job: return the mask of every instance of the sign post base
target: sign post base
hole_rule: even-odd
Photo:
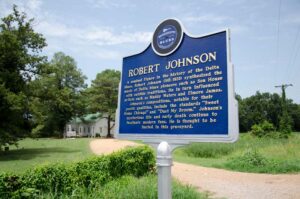
[[[172,198],[171,189],[171,181],[172,183],[171,174],[171,168],[173,164],[172,159],[172,151],[170,146],[167,142],[163,141],[158,145],[157,150],[157,164],[156,162],[158,173],[158,199],[170,199]]]

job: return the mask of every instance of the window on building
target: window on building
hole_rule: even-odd
[[[85,131],[85,126],[83,129],[84,134],[86,130]]]
[[[88,127],[88,133],[90,133],[90,127]]]
[[[102,127],[100,127],[100,133],[102,133]]]

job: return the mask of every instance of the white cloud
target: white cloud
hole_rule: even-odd
[[[132,32],[134,33],[124,32],[118,33],[113,31],[106,28],[94,28],[92,29],[87,29],[83,35],[81,35],[82,40],[83,39],[87,39],[88,41],[92,41],[101,46],[104,45],[113,45],[127,43],[134,43],[132,42],[140,43],[144,43],[149,42],[152,35],[152,33],[150,32]]]
[[[12,8],[9,4],[8,6],[8,1],[0,1],[0,16],[1,18],[7,15],[11,12],[11,8]]]
[[[247,31],[250,29],[246,26],[240,25],[236,25],[237,24],[233,25],[228,25],[228,26],[233,34],[239,34]]]
[[[235,70],[240,71],[255,71],[263,69],[267,67],[266,65],[262,64],[255,64],[243,63],[239,64],[241,65],[237,65],[233,66],[235,67]]]
[[[93,52],[93,56],[98,58],[102,60],[102,59],[109,60],[117,60],[122,58],[123,57],[121,53],[117,51],[103,50],[99,51],[98,51],[94,53]]]
[[[58,37],[65,37],[70,36],[70,35],[72,32],[72,30],[65,25],[60,23],[55,23],[46,21],[42,21],[36,25],[36,31],[41,33],[47,36]]]
[[[206,22],[207,23],[215,23],[219,24],[225,22],[226,20],[230,20],[232,18],[225,16],[220,16],[212,14],[207,14],[209,15],[195,16],[190,16],[186,17],[183,19],[185,22],[192,23]]]
[[[58,37],[67,39],[71,39],[78,42],[89,42],[100,46],[107,45],[114,45],[128,43],[145,43],[150,41],[152,34],[151,32],[123,32],[119,33],[115,31],[111,28],[103,27],[87,27],[84,29],[72,27],[66,25],[61,23],[55,22],[43,21],[36,25],[36,30],[47,36],[54,37]]]
[[[38,11],[40,8],[42,4],[43,3],[39,0],[29,0],[28,2],[27,0],[27,5],[30,10],[34,11]]]
[[[87,0],[87,2],[91,4],[93,7],[100,8],[125,8],[136,7],[136,5],[129,1],[126,1],[122,0],[124,1],[112,0]]]
[[[0,16],[2,17],[12,13],[12,11],[13,5],[17,5],[19,11],[24,12],[31,18],[34,18],[38,16],[42,5],[42,1],[38,0],[29,0],[25,1],[17,0],[3,0],[5,1],[0,1]]]

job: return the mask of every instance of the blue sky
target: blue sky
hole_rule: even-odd
[[[77,61],[77,65],[88,78],[88,83],[95,78],[96,74],[108,68],[121,70],[122,62],[122,57],[137,53],[145,49],[150,42],[152,34],[158,24],[163,20],[169,18],[177,18],[182,22],[188,32],[195,35],[205,34],[227,28],[231,28],[231,57],[235,67],[235,91],[243,97],[251,96],[258,90],[262,92],[282,92],[273,86],[291,82],[295,86],[287,88],[287,97],[300,104],[300,0],[294,0],[211,0],[181,0],[171,1],[153,0],[149,1],[143,0],[46,0],[0,0],[0,18],[11,12],[12,4],[16,4],[31,17],[35,18],[34,27],[36,31],[42,33],[46,38],[48,45],[43,52],[51,58],[55,52],[61,51],[71,56]]]

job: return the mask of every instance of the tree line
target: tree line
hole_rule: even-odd
[[[89,112],[104,112],[109,122],[114,119],[114,115],[117,104],[118,86],[120,78],[120,72],[113,70],[106,70],[98,74],[95,80],[93,80],[90,87],[85,83],[86,79],[85,75],[81,72],[73,58],[61,52],[56,52],[49,62],[47,57],[42,55],[42,51],[47,45],[46,40],[43,35],[35,32],[33,28],[33,19],[28,19],[25,13],[20,13],[15,5],[12,13],[1,19],[0,26],[0,149],[4,146],[15,143],[21,138],[29,136],[40,137],[62,137],[65,125],[73,117],[79,117]]]
[[[256,124],[260,124],[266,121],[274,125],[277,130],[282,131],[281,126],[285,126],[284,121],[286,124],[288,129],[290,125],[291,130],[296,131],[300,131],[300,105],[294,102],[290,99],[283,99],[286,97],[280,95],[276,93],[270,94],[272,93],[266,92],[264,93],[256,92],[256,94],[246,98],[242,99],[242,97],[236,94],[236,99],[238,100],[239,106],[239,124],[241,132],[245,132],[250,131],[252,126]]]
[[[110,127],[110,121],[114,119],[117,106],[118,96],[118,86],[120,79],[120,72],[108,69],[98,74],[92,82],[90,87],[87,86],[85,76],[77,66],[76,61],[71,57],[61,52],[55,53],[51,60],[41,54],[43,49],[47,46],[46,40],[43,35],[35,32],[33,28],[33,19],[28,19],[25,13],[20,13],[15,5],[12,13],[1,19],[0,26],[0,149],[4,146],[15,143],[21,138],[29,136],[38,137],[62,137],[63,135],[65,124],[74,117],[80,117],[87,113],[92,113],[99,112],[106,113],[108,124]],[[275,128],[279,128],[286,124],[296,131],[300,131],[300,105],[295,103],[289,99],[283,101],[282,97],[275,93],[274,94],[257,92],[254,96],[242,99],[238,94],[236,97],[239,103],[239,113],[240,131],[245,132],[250,131],[253,125],[267,121],[273,124]],[[110,128],[108,128],[108,136],[110,136]]]

